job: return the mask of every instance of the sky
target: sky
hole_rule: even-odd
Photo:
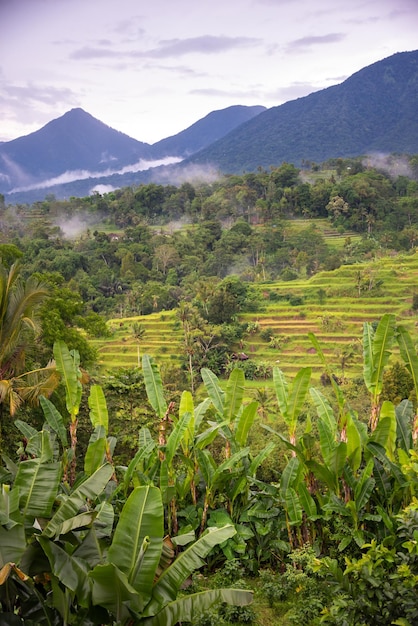
[[[153,143],[178,133],[213,111],[236,105],[262,105],[269,108],[341,82],[357,71],[395,53],[418,49],[418,0],[0,0],[0,141],[8,141],[35,131],[75,107],[80,107],[104,123],[140,141]]]

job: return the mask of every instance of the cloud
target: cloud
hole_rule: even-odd
[[[71,59],[77,60],[86,59],[111,58],[119,58],[125,56],[125,54],[121,52],[114,50],[110,48],[100,48],[88,46],[84,46],[76,50],[69,55]]]
[[[150,161],[141,159],[137,162],[117,170],[109,169],[100,172],[85,170],[68,170],[55,177],[25,186],[12,189],[9,193],[13,193],[47,188],[72,182],[78,180],[85,180],[91,178],[102,178],[117,174],[121,175],[132,172],[132,173],[143,171],[161,166],[179,163],[182,159],[178,157],[167,156],[166,158]]]
[[[157,58],[162,58],[172,56],[179,56],[192,53],[211,54],[215,54],[233,49],[253,47],[261,44],[262,40],[250,37],[234,37],[224,36],[202,35],[202,36],[183,39],[178,39],[162,40],[158,48],[148,52],[148,55]]]
[[[294,40],[288,43],[286,47],[286,51],[291,53],[300,51],[305,52],[314,46],[340,42],[347,36],[343,33],[330,33],[330,34],[319,36],[308,36]]]

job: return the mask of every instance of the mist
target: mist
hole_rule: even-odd
[[[73,170],[67,171],[55,177],[42,181],[24,186],[14,188],[9,193],[21,192],[52,187],[58,185],[69,183],[79,180],[85,180],[91,178],[101,178],[117,174],[133,173],[147,170],[166,165],[170,165],[178,163],[182,161],[181,157],[171,156],[167,156],[162,159],[154,160],[147,160],[141,159],[137,162],[123,167],[119,169],[109,169],[101,171],[77,170]]]

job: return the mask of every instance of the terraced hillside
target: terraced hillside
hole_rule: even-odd
[[[240,347],[249,357],[259,363],[278,364],[285,373],[292,375],[302,366],[311,366],[315,377],[319,378],[323,368],[308,336],[309,332],[315,334],[336,373],[352,376],[359,374],[362,361],[361,343],[363,323],[377,321],[385,313],[395,313],[398,323],[402,322],[414,337],[418,315],[412,309],[413,294],[418,292],[418,254],[382,258],[365,264],[345,265],[334,271],[320,273],[308,280],[299,280],[256,285],[260,305],[258,313],[243,313],[238,320],[248,324],[249,331]],[[141,353],[151,354],[160,364],[168,360],[177,361],[182,350],[182,332],[174,311],[139,317],[110,320],[112,337],[104,341],[96,341],[102,366],[107,369],[111,367],[134,366],[138,361],[138,343]],[[138,342],[133,335],[132,325],[138,321],[145,329],[143,338]]]
[[[104,340],[96,340],[92,342],[99,350],[99,364],[105,369],[123,367],[135,367],[138,363],[138,357],[145,353],[153,356],[159,364],[168,360],[178,360],[182,341],[182,333],[181,326],[176,320],[175,310],[136,317],[118,318],[109,321],[109,327],[112,333],[111,338]],[[134,337],[134,323],[140,324],[144,331],[143,336],[139,340]]]

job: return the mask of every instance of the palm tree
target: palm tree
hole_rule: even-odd
[[[23,402],[35,403],[40,395],[50,395],[58,382],[58,376],[52,363],[46,367],[26,372],[26,360],[27,352],[39,330],[36,314],[39,307],[48,295],[47,288],[32,276],[25,283],[20,275],[20,264],[16,261],[9,270],[0,263],[0,423],[4,404],[7,405],[11,416]]]

